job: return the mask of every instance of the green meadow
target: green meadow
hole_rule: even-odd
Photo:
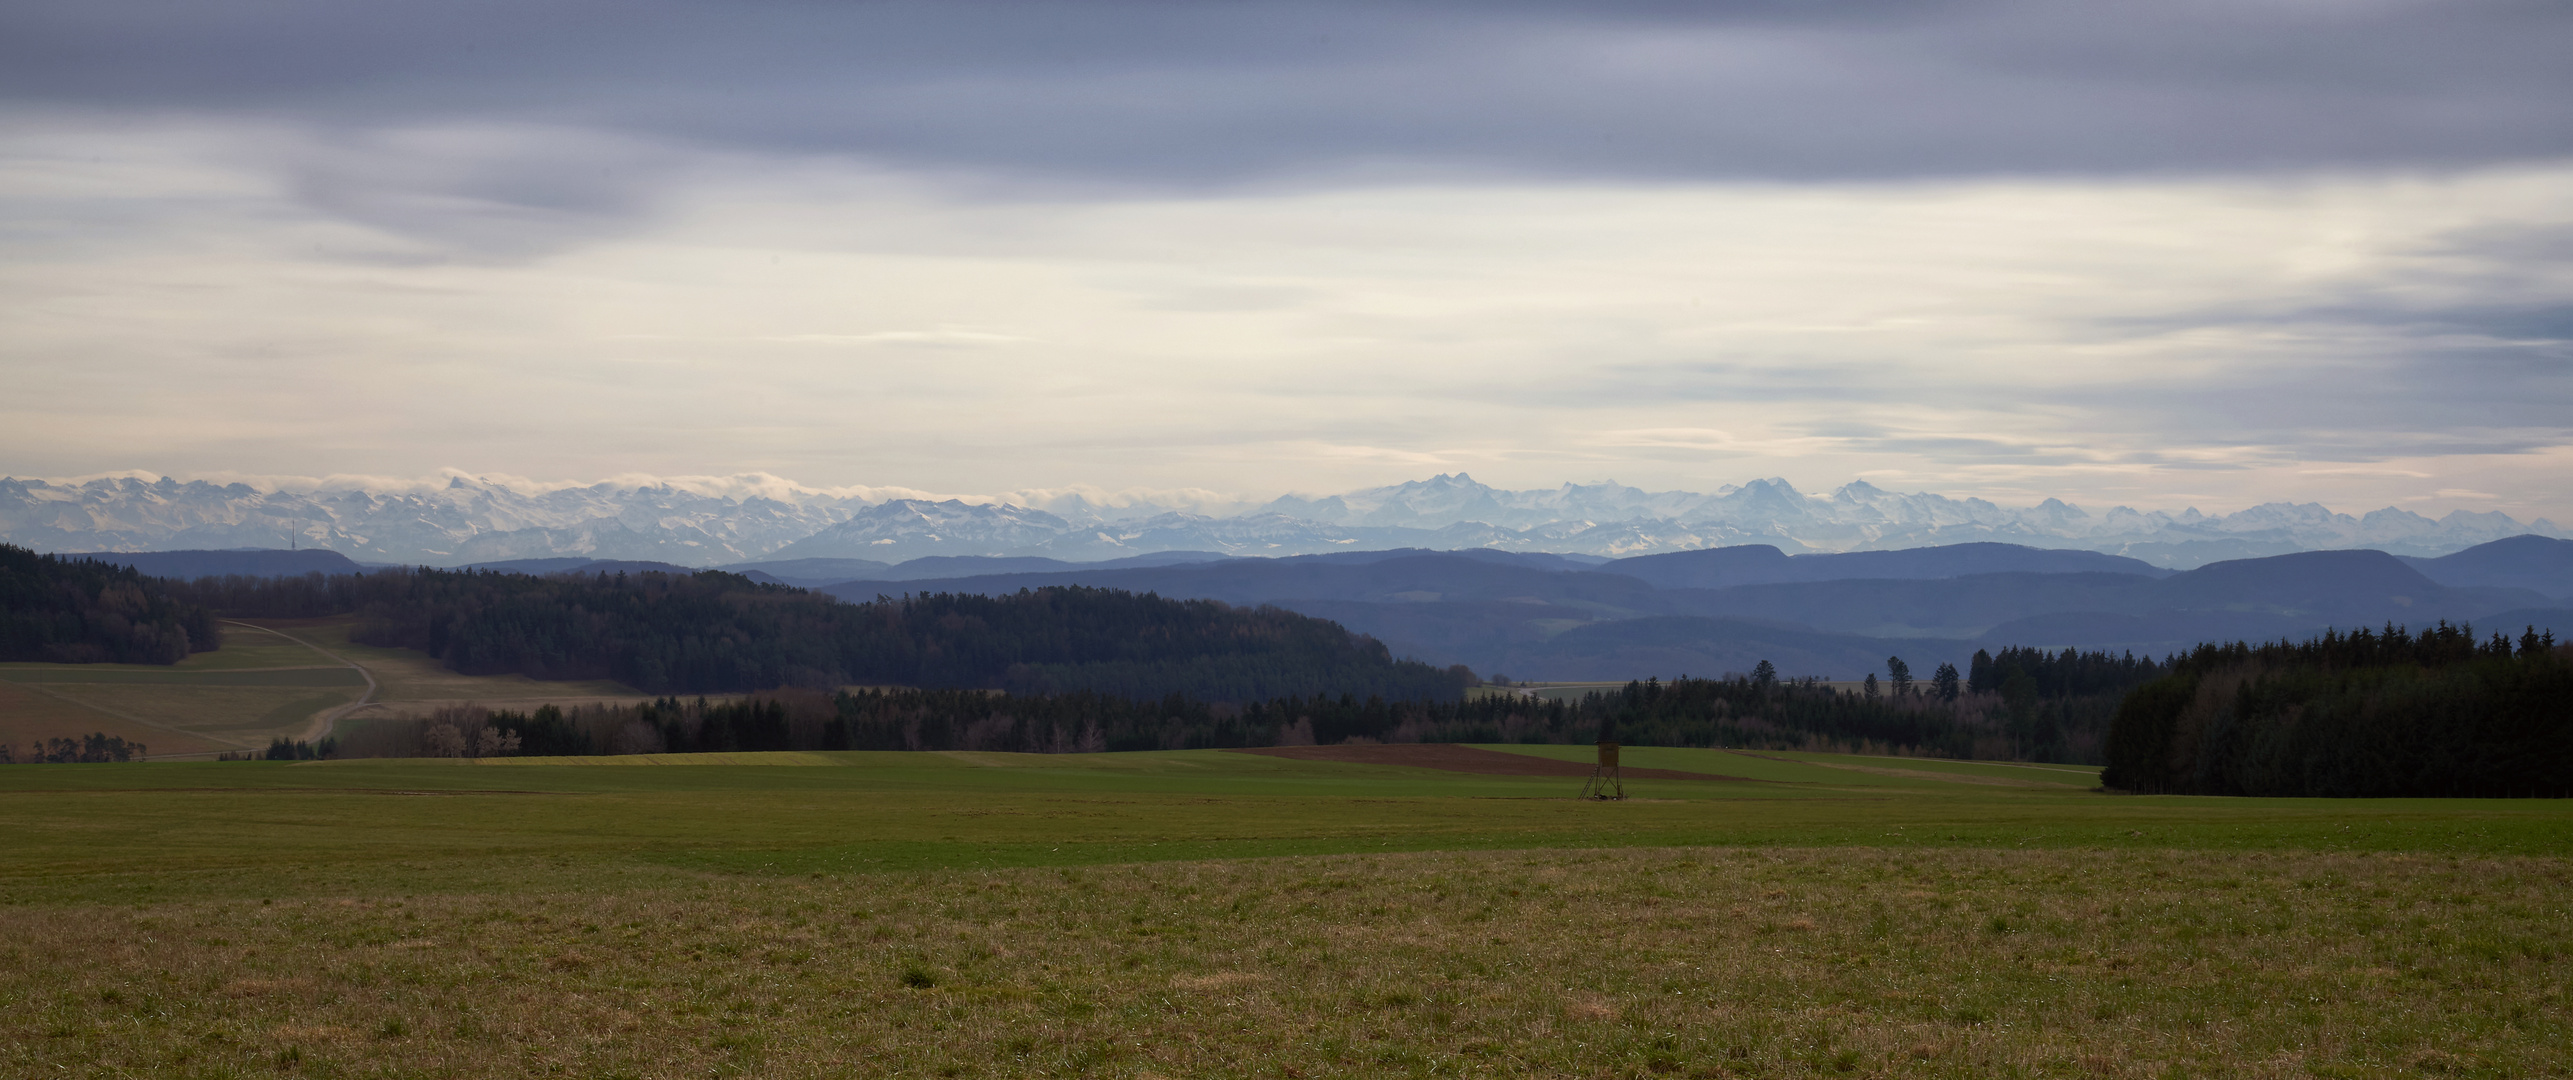
[[[428,762],[178,763],[0,768],[1,1060],[16,1075],[1135,1076],[2549,1076],[2573,1062],[2566,1010],[2573,981],[2573,804],[2553,801],[2334,801],[2149,798],[2102,794],[2079,768],[1628,747],[1626,765],[1724,778],[1628,781],[1624,803],[1574,801],[1579,781],[1199,751],[1106,755],[823,753]],[[1578,761],[1586,747],[1490,747]]]

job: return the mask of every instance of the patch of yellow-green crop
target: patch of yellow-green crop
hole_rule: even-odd
[[[2564,859],[2273,852],[1724,847],[1599,851],[1447,852],[858,875],[578,878],[521,893],[407,892],[354,881],[327,895],[18,908],[0,951],[0,1063],[16,1074],[772,1077],[1862,1076],[2343,1077],[2558,1075],[2569,1054],[2573,869]]]

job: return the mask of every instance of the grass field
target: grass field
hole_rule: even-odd
[[[1209,752],[1074,756],[847,753],[547,761],[177,764],[0,768],[0,912],[0,1065],[17,1075],[694,1076],[2562,1076],[2572,1058],[2572,804],[2530,801],[2266,801],[2105,796],[2075,769],[1894,759],[1630,748],[1627,764],[1740,779],[1630,781],[1628,803],[1577,803],[1569,781]]]
[[[470,701],[497,708],[530,709],[545,704],[643,700],[639,692],[612,682],[539,682],[519,676],[462,676],[446,670],[426,654],[351,643],[347,619],[266,621],[224,624],[222,647],[168,666],[105,664],[75,665],[0,663],[0,742],[21,747],[40,740],[100,732],[144,743],[154,759],[210,757],[219,752],[263,749],[275,738],[317,740],[329,732],[423,714],[440,706]]]

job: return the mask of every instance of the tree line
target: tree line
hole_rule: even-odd
[[[1985,702],[1985,710],[2011,751],[2003,755],[1976,755],[2065,763],[2102,764],[2110,726],[2120,703],[2131,689],[2161,676],[2168,666],[2147,657],[2068,648],[2052,651],[2014,645],[1996,653],[1978,650],[1972,658],[1961,689],[1968,698]],[[1940,675],[1941,682],[1954,686],[1959,674],[1950,668]]]
[[[193,652],[214,649],[218,642],[213,616],[206,607],[173,595],[164,583],[118,564],[37,553],[22,547],[0,544],[0,661],[172,664]]]
[[[2216,795],[2490,797],[2573,795],[2573,650],[2531,627],[2515,640],[2498,633],[2479,640],[2471,626],[2442,623],[2417,633],[2390,624],[2379,630],[2334,631],[2304,642],[2207,644],[2172,662],[2169,673],[2136,689],[2120,706],[2111,729],[2104,784],[2136,792]]]
[[[1809,680],[1780,680],[1771,673],[1720,679],[1643,680],[1573,700],[1553,700],[1507,691],[1462,698],[1312,693],[1237,704],[1179,693],[1139,696],[1086,689],[1025,694],[969,689],[861,688],[836,690],[786,689],[731,699],[666,697],[633,705],[546,706],[523,712],[458,707],[347,739],[340,750],[353,756],[557,756],[754,751],[964,750],[1054,753],[1231,748],[1359,742],[1589,743],[1606,731],[1631,744],[1878,753],[1941,757],[2075,761],[2099,746],[2098,732],[2040,735],[2001,694],[1956,687],[1953,696],[1907,686],[1888,695],[1849,693]],[[2009,655],[2011,665],[2037,662],[2033,653]],[[2060,706],[2064,699],[2040,697],[2039,706]]]
[[[102,733],[93,733],[77,738],[61,737],[31,740],[31,744],[22,752],[12,744],[0,743],[0,765],[21,764],[110,763],[142,760],[146,753],[145,744]]]

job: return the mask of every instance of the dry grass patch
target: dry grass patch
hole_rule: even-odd
[[[556,895],[16,907],[0,955],[0,1072],[202,1075],[526,1076],[2103,1076],[2564,1076],[2573,864],[2561,859],[2184,853],[1665,849],[1600,852],[1443,853],[820,878],[719,877],[680,889]]]

